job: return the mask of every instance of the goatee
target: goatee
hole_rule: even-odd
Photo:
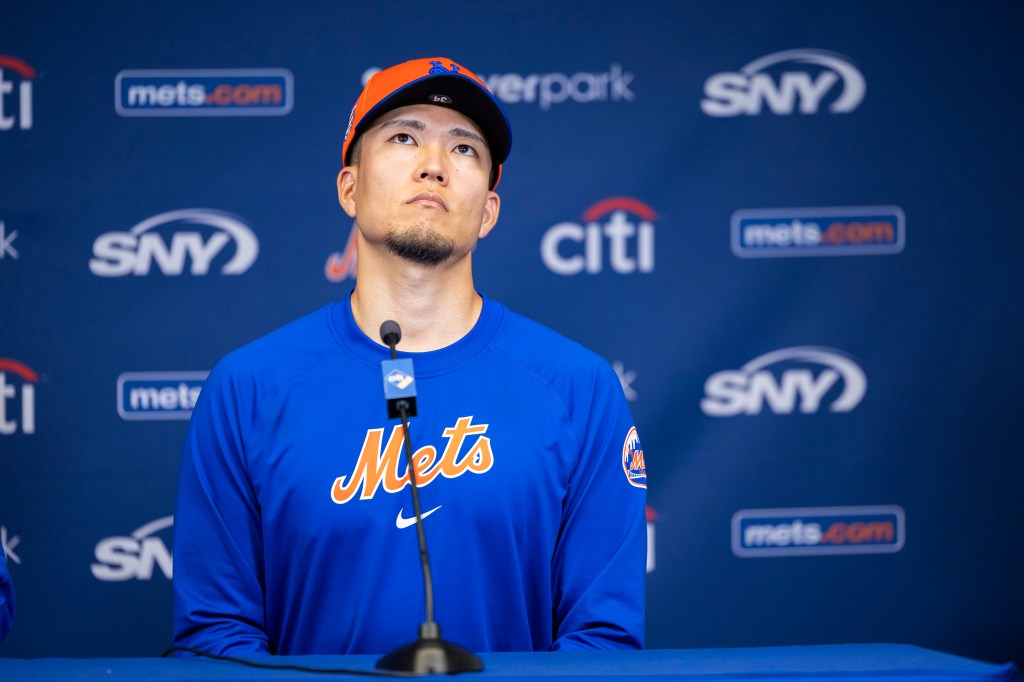
[[[454,241],[420,225],[413,228],[403,229],[393,227],[385,234],[385,245],[391,253],[416,263],[431,266],[435,266],[445,261],[453,254],[455,246]]]

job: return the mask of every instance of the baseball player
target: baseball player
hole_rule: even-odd
[[[616,374],[601,357],[479,292],[473,283],[473,251],[498,223],[501,202],[496,190],[512,139],[508,117],[484,83],[466,67],[447,58],[427,58],[395,65],[372,76],[353,107],[343,146],[344,165],[337,179],[338,201],[357,227],[357,278],[351,294],[229,354],[211,372],[195,408],[184,447],[175,520],[175,644],[220,654],[383,653],[412,638],[425,609],[402,428],[386,414],[380,362],[390,356],[377,331],[387,319],[400,323],[399,356],[414,360],[418,406],[409,434],[433,570],[436,617],[446,637],[475,652],[636,648],[643,646],[646,537],[645,514],[646,472],[642,447]]]

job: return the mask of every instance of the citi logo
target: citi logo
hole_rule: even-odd
[[[229,244],[234,244],[234,252],[219,269],[221,275],[239,275],[245,273],[255,261],[259,251],[259,243],[254,233],[238,216],[218,210],[197,208],[166,212],[144,220],[125,232],[109,232],[98,237],[93,244],[93,258],[89,261],[90,272],[101,277],[147,276],[154,266],[166,276],[178,276],[185,274],[188,263],[188,273],[195,276],[207,275],[215,258],[222,253]]]
[[[757,357],[736,370],[720,371],[710,376],[705,383],[705,396],[700,403],[702,411],[708,416],[721,417],[760,414],[766,405],[774,414],[791,414],[797,411],[804,414],[818,413],[826,403],[830,412],[850,412],[861,402],[867,387],[866,375],[856,363],[835,349],[815,347],[794,347],[774,351]]]
[[[742,258],[876,255],[895,254],[903,251],[905,239],[905,220],[903,210],[895,206],[861,207],[798,208],[792,209],[742,209],[733,214],[731,222],[731,245],[734,254]]]
[[[737,511],[732,517],[732,548],[734,555],[745,558],[762,557],[881,553],[893,553],[901,550],[905,540],[905,512],[897,505],[876,506],[775,509],[750,509]]]
[[[849,113],[856,109],[864,98],[866,89],[865,78],[846,56],[821,50],[809,49],[798,49],[774,53],[752,61],[737,72],[725,72],[712,75],[706,82],[701,107],[705,114],[716,117],[749,116],[761,115],[764,105],[776,115],[817,114],[828,98],[827,110],[832,113]]]
[[[114,536],[103,539],[96,545],[95,552],[96,563],[91,565],[92,574],[96,579],[107,582],[119,582],[133,579],[147,581],[152,579],[155,567],[159,567],[163,575],[170,581],[173,577],[173,568],[172,555],[163,539],[153,534],[173,527],[173,516],[166,516],[141,526],[128,536]]]
[[[122,419],[131,421],[140,420],[186,420],[190,418],[208,372],[135,372],[121,374],[117,381],[117,410]]]
[[[36,372],[21,362],[12,359],[0,358],[0,435],[7,436],[20,432],[27,435],[34,434],[36,429],[35,385],[39,378]]]
[[[655,212],[642,201],[627,197],[613,197],[597,202],[582,214],[582,223],[566,222],[558,223],[547,230],[541,240],[540,253],[544,264],[554,273],[567,276],[583,273],[600,274],[606,266],[618,274],[649,273],[654,270],[654,228]]]
[[[293,75],[288,69],[230,69],[226,70],[126,70],[119,73],[115,80],[115,109],[120,116],[221,116],[286,115],[291,111],[293,104]]]
[[[31,130],[33,123],[33,80],[36,76],[36,72],[29,64],[13,56],[0,55],[0,131],[8,131],[16,128],[22,130]],[[7,78],[12,73],[19,77],[13,81]]]

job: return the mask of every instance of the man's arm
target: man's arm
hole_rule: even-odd
[[[209,375],[193,413],[183,450],[175,518],[174,569],[174,644],[219,654],[273,653],[266,634],[263,583],[263,551],[260,508],[249,478],[245,452],[245,439],[254,414],[252,391],[239,388],[228,373],[217,368]]]
[[[645,583],[646,579],[646,478],[638,439],[631,438],[632,418],[616,375],[608,368],[597,380],[590,405],[573,405],[573,422],[581,451],[579,463],[572,477],[563,507],[562,524],[553,559],[554,631],[553,650],[642,648],[644,639]]]

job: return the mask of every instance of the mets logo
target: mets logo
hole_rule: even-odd
[[[356,275],[357,249],[357,227],[353,224],[343,251],[332,252],[328,257],[324,269],[325,276],[329,282],[340,282],[346,279],[355,279]]]
[[[454,63],[450,63],[450,68],[445,68],[440,61],[431,61],[430,63],[432,67],[427,74],[432,75],[437,75],[453,73],[454,74],[459,72],[459,66]]]
[[[331,500],[337,504],[344,504],[354,500],[372,499],[381,487],[387,493],[397,493],[410,484],[409,470],[403,463],[404,434],[401,425],[395,425],[385,443],[385,428],[369,429],[350,475],[337,477],[331,487]],[[474,424],[472,416],[458,418],[455,425],[444,429],[441,436],[447,441],[443,448],[425,444],[414,452],[413,459],[418,487],[427,486],[439,477],[456,478],[468,473],[483,474],[489,471],[494,463],[494,454],[491,448],[490,438],[486,436],[489,424]]]
[[[622,465],[628,482],[635,487],[646,489],[647,485],[646,466],[642,447],[635,425],[629,431],[624,442],[622,454]]]

